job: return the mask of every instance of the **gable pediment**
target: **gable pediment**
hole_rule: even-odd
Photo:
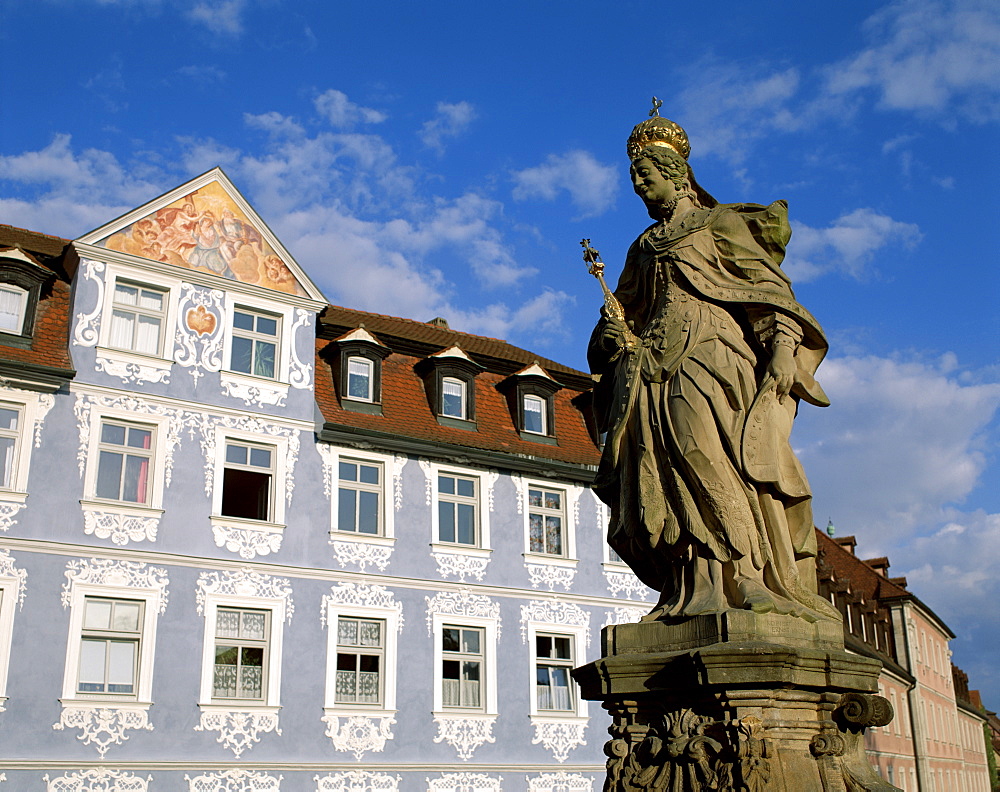
[[[219,169],[215,169],[83,237],[79,241],[134,256],[161,262],[276,291],[322,300],[322,295],[249,204]]]

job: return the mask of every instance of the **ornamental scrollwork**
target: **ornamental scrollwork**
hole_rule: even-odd
[[[434,779],[427,778],[428,792],[501,792],[502,776],[493,777],[483,773],[460,772],[458,773],[446,773]]]
[[[622,597],[635,600],[641,600],[648,589],[631,570],[616,571],[605,569],[604,574],[610,594],[614,597]]]
[[[482,581],[490,560],[489,556],[481,556],[458,552],[448,552],[434,551],[432,555],[437,565],[438,575],[445,579],[452,575],[456,576],[461,583],[466,583],[466,577],[474,577],[478,581]]]
[[[316,784],[316,792],[397,792],[401,777],[371,771],[353,770],[333,774],[321,777],[317,775],[313,779]]]
[[[84,523],[84,533],[104,539],[109,539],[116,545],[123,546],[131,542],[147,541],[152,543],[156,541],[160,516],[131,514],[116,510],[95,509],[85,505],[83,509]]]
[[[565,591],[569,591],[575,578],[577,570],[573,567],[567,567],[550,564],[525,562],[525,566],[532,589],[538,589],[546,586],[551,593],[557,585],[562,587]]]
[[[147,710],[140,706],[104,706],[75,703],[64,705],[59,722],[53,724],[53,730],[80,729],[81,733],[76,737],[85,745],[94,745],[102,761],[111,745],[120,745],[129,739],[128,730],[140,730],[153,731],[153,725],[149,723]]]
[[[0,548],[0,577],[12,579],[16,581],[15,589],[13,593],[13,596],[18,605],[18,609],[21,609],[26,595],[26,589],[27,571],[16,566],[13,558],[8,550]],[[9,592],[4,596],[11,596]]]
[[[457,591],[443,591],[432,597],[425,597],[426,605],[426,620],[429,635],[433,634],[433,619],[434,615],[487,618],[496,621],[496,640],[500,639],[501,629],[500,605],[484,595],[477,595],[464,588]]]
[[[104,301],[105,281],[101,274],[105,271],[105,263],[94,260],[84,259],[81,263],[84,281],[89,280],[94,281],[97,287],[97,293],[93,310],[88,313],[79,312],[76,316],[76,323],[73,336],[75,344],[85,347],[95,346],[98,342],[100,330],[100,318]]]
[[[262,771],[255,771],[237,768],[215,772],[205,773],[192,777],[185,774],[184,779],[188,784],[188,792],[278,792],[283,776],[279,775],[275,777]]]
[[[331,741],[334,748],[339,751],[353,753],[359,763],[366,752],[382,752],[387,741],[393,739],[391,728],[396,722],[394,716],[370,714],[358,715],[341,715],[327,714],[321,719],[327,726],[325,734]]]
[[[528,635],[528,625],[532,622],[547,625],[581,627],[585,628],[585,643],[589,647],[591,638],[590,621],[590,614],[578,605],[556,600],[532,600],[526,605],[521,605],[521,633],[522,643],[526,643]]]
[[[287,579],[268,576],[246,567],[236,571],[224,572],[204,572],[199,575],[196,597],[196,607],[198,615],[203,615],[207,597],[211,595],[231,595],[249,598],[274,599],[284,599],[285,621],[290,624],[294,610],[291,585]]]
[[[182,282],[178,308],[175,361],[180,366],[191,368],[191,373],[196,385],[199,378],[206,372],[216,372],[222,369],[224,333],[223,308],[224,291],[204,288]]]
[[[289,382],[292,387],[299,389],[311,388],[312,383],[312,368],[311,357],[313,350],[314,333],[308,332],[311,328],[311,313],[298,307],[295,311],[295,319],[291,327],[290,334],[291,341],[290,350]],[[306,361],[301,361],[297,354],[296,341],[296,331],[300,328],[305,328],[310,354]]]
[[[217,547],[224,547],[228,551],[236,553],[245,560],[251,560],[259,556],[265,556],[279,551],[283,537],[283,531],[279,529],[269,530],[256,528],[247,528],[219,523],[213,520],[212,530],[215,543]]]
[[[0,502],[0,531],[7,532],[17,521],[17,515],[25,508],[25,504],[14,502]]]
[[[222,710],[214,709],[202,711],[199,724],[194,727],[194,731],[219,731],[216,741],[233,752],[237,760],[245,750],[250,749],[261,740],[261,735],[267,733],[282,734],[279,724],[279,717],[277,711],[256,711]]]
[[[593,786],[592,778],[579,774],[563,772],[543,773],[538,776],[527,778],[527,786],[528,792],[592,792]]]
[[[117,355],[99,350],[96,359],[95,370],[119,379],[124,383],[146,384],[157,383],[169,384],[170,375],[170,364],[157,362],[139,362],[122,355]]]
[[[129,772],[110,768],[92,768],[64,774],[51,779],[47,773],[42,779],[46,784],[46,792],[147,792],[152,776],[142,777]]]
[[[497,716],[485,715],[470,715],[437,715],[434,720],[438,728],[438,734],[433,738],[435,743],[446,742],[456,750],[459,758],[467,762],[479,747],[485,743],[494,743],[493,726]]]
[[[607,615],[601,629],[612,625],[636,623],[640,621],[647,611],[643,608],[627,606],[618,606],[611,610]]]
[[[532,721],[535,731],[531,744],[540,744],[547,750],[551,751],[557,762],[561,763],[565,762],[571,750],[587,743],[584,736],[588,723],[579,721],[533,718]]]
[[[82,584],[158,590],[158,613],[163,614],[167,606],[168,598],[168,579],[166,569],[151,567],[144,563],[118,560],[91,558],[70,561],[64,574],[67,580],[62,589],[61,602],[64,609],[72,604],[73,587],[78,584]]]
[[[322,627],[327,628],[327,615],[330,605],[334,604],[351,607],[377,608],[396,611],[397,617],[397,633],[402,631],[404,621],[402,604],[395,599],[393,593],[383,586],[374,584],[343,582],[331,587],[330,593],[322,596],[320,618]]]
[[[365,572],[367,567],[372,566],[376,567],[380,572],[385,570],[389,563],[394,549],[392,545],[375,544],[363,541],[342,540],[331,537],[329,541],[337,561],[341,568],[346,568],[351,565],[356,565],[359,572]]]

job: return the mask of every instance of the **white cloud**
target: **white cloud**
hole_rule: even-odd
[[[802,223],[792,222],[793,234],[783,266],[795,282],[806,282],[829,272],[836,272],[860,279],[865,277],[876,252],[889,244],[900,244],[911,249],[923,238],[917,225],[898,221],[868,208],[861,208],[841,216],[826,228],[813,228]]]
[[[868,548],[864,554],[875,557],[906,546],[913,535],[950,521],[965,498],[979,485],[987,464],[986,449],[1000,402],[1000,382],[964,384],[966,380],[951,354],[932,363],[919,360],[873,357],[846,357],[827,359],[817,374],[832,402],[828,409],[802,406],[793,439],[816,495],[816,520],[822,524],[830,516],[841,532],[864,534]]]
[[[370,108],[364,107],[350,101],[345,93],[335,89],[329,89],[315,98],[314,103],[316,111],[334,127],[343,128],[350,128],[360,124],[375,124],[384,122],[388,116],[383,112]]]
[[[193,5],[187,12],[188,17],[193,21],[203,25],[212,33],[239,36],[243,31],[242,15],[246,5],[246,0],[202,0]]]
[[[975,121],[1000,118],[1000,8],[991,0],[909,0],[894,3],[872,16],[865,24],[866,35],[873,45],[833,65],[827,70],[825,91],[834,96],[869,90],[877,94],[879,104],[882,108],[939,114],[954,110]]]
[[[306,130],[291,118],[274,111],[258,114],[244,113],[243,118],[246,125],[260,130],[274,136],[297,137],[303,134]]]
[[[571,201],[582,217],[591,217],[602,213],[613,205],[618,191],[620,174],[619,169],[599,163],[590,152],[579,150],[574,150],[560,155],[550,154],[542,164],[512,173],[515,185],[512,195],[515,200],[526,200],[534,198],[553,201],[563,192],[568,193]]]
[[[473,105],[465,101],[455,103],[438,102],[435,117],[424,123],[418,136],[424,144],[440,153],[444,153],[444,139],[456,137],[463,133],[477,116]]]
[[[226,72],[217,66],[211,65],[190,65],[177,68],[177,74],[181,76],[192,80],[203,85],[212,84],[216,84],[224,82],[227,76]]]

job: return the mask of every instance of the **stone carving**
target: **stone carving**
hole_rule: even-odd
[[[287,579],[273,577],[259,573],[248,567],[236,571],[226,572],[204,572],[199,575],[196,597],[196,607],[198,615],[204,615],[204,608],[208,595],[224,594],[250,598],[283,599],[286,623],[290,623],[294,610],[291,587]]]
[[[94,394],[78,393],[73,409],[77,420],[79,443],[77,458],[80,475],[83,476],[90,447],[91,432],[99,429],[91,419],[94,410],[115,410],[150,417],[167,418],[165,437],[157,436],[156,441],[158,445],[162,443],[164,450],[164,480],[167,487],[171,484],[174,453],[180,442],[180,433],[183,427],[190,422],[190,413],[152,401],[140,398],[132,394]]]
[[[390,727],[396,723],[393,715],[376,715],[372,714],[341,716],[329,714],[320,719],[327,725],[325,735],[329,737],[336,750],[353,753],[359,763],[366,752],[383,752],[387,740],[394,739]]]
[[[618,735],[604,746],[608,757],[606,791],[610,792],[643,789],[653,792],[704,792],[710,790],[766,792],[771,774],[768,746],[762,722],[756,716],[747,716],[737,721],[727,722],[700,715],[688,708],[667,713],[650,727],[641,739],[630,743],[624,729],[617,725],[610,731]]]
[[[620,597],[641,600],[648,587],[630,570],[615,571],[604,568],[603,572],[609,591],[613,597]]]
[[[402,508],[403,502],[403,482],[402,475],[403,469],[408,459],[405,455],[399,454],[393,455],[392,466],[392,474],[394,498],[394,507],[397,512]]]
[[[295,319],[290,329],[290,355],[289,382],[292,387],[299,389],[306,389],[312,387],[312,357],[315,335],[311,332],[311,314],[304,309],[298,307],[295,311]],[[297,353],[296,337],[298,328],[305,328],[305,336],[308,343],[309,355],[306,361],[300,360]]]
[[[284,407],[288,389],[286,385],[277,382],[273,383],[261,380],[249,380],[239,375],[233,375],[223,372],[221,376],[221,388],[223,394],[241,400],[247,405],[253,405],[259,407],[269,406]]]
[[[487,503],[489,512],[494,512],[494,487],[499,478],[499,473],[497,470],[489,469],[482,473],[481,478],[483,492]]]
[[[46,785],[46,792],[147,792],[152,776],[142,777],[126,771],[102,767],[71,772],[52,778],[47,774],[42,777]]]
[[[37,406],[35,411],[33,432],[34,438],[34,448],[40,448],[42,437],[42,430],[45,419],[53,407],[55,402],[54,396],[50,394],[39,394],[37,397]]]
[[[143,515],[112,509],[102,509],[84,503],[83,507],[84,525],[84,534],[110,540],[116,545],[123,546],[129,543],[142,541],[155,542],[160,519],[159,515]]]
[[[112,745],[120,745],[129,739],[128,730],[153,730],[153,726],[149,723],[148,714],[144,706],[108,705],[80,703],[63,704],[59,722],[53,725],[53,730],[80,729],[82,733],[76,738],[86,745],[93,745],[102,760]]]
[[[170,363],[161,363],[157,361],[141,361],[134,359],[127,353],[119,354],[109,351],[99,351],[96,356],[96,370],[120,379],[124,383],[148,384],[153,383],[169,383],[170,371]]]
[[[370,771],[354,770],[337,773],[322,777],[316,775],[313,780],[317,783],[316,792],[397,792],[401,778],[397,775],[395,776]]]
[[[331,537],[329,541],[333,548],[338,563],[342,568],[346,568],[350,565],[356,565],[361,573],[369,566],[377,567],[380,572],[385,570],[389,563],[393,550],[393,546],[366,542],[336,539]]]
[[[76,324],[74,328],[73,339],[77,345],[85,347],[95,346],[98,342],[100,331],[100,319],[104,301],[105,282],[102,274],[105,270],[105,263],[94,260],[85,259],[80,262],[84,281],[91,280],[96,284],[97,292],[94,308],[88,313],[79,312],[76,316]]]
[[[426,778],[429,792],[501,792],[502,776],[493,777],[483,773],[460,772],[458,773],[446,773],[434,779]]]
[[[331,587],[331,593],[323,596],[321,603],[320,620],[323,627],[327,627],[327,613],[331,604],[337,604],[352,607],[361,607],[387,609],[395,610],[397,614],[397,632],[401,632],[404,622],[402,604],[395,600],[393,593],[384,586],[373,584],[342,582]]]
[[[26,586],[27,574],[26,570],[16,567],[13,558],[10,554],[9,550],[0,548],[0,577],[14,579],[16,582],[15,588],[13,592],[5,592],[5,596],[13,596],[18,605],[18,609],[21,609],[26,595]]]
[[[593,788],[593,782],[591,778],[585,775],[562,772],[555,773],[543,773],[534,777],[527,777],[527,792],[591,792]]]
[[[521,632],[522,644],[527,642],[529,621],[545,625],[582,627],[586,628],[585,637],[585,644],[589,647],[591,638],[590,625],[590,614],[578,605],[554,600],[532,600],[526,605],[521,605]]]
[[[178,310],[178,321],[174,362],[189,369],[196,386],[199,379],[206,372],[216,372],[221,370],[223,362],[224,336],[223,309],[224,291],[216,289],[210,289],[182,282]]]
[[[104,585],[102,586],[158,590],[156,608],[161,615],[165,612],[168,601],[168,578],[165,569],[150,566],[141,562],[92,558],[69,561],[65,574],[67,581],[63,586],[61,597],[62,606],[67,609],[71,604],[74,584]]]
[[[434,738],[435,743],[445,742],[455,748],[460,759],[467,762],[479,747],[485,743],[495,743],[495,738],[492,733],[496,715],[444,715],[438,714],[434,719],[439,731]]]
[[[234,709],[212,709],[202,710],[199,724],[194,727],[194,731],[219,731],[216,741],[232,751],[237,760],[245,750],[250,749],[258,742],[264,733],[274,733],[281,736],[277,711],[245,711]]]
[[[0,501],[0,531],[6,532],[17,522],[16,518],[20,511],[25,508],[25,504],[16,502],[4,502]]]
[[[231,552],[238,553],[240,557],[247,560],[277,552],[280,548],[283,537],[283,531],[279,529],[269,530],[261,528],[246,528],[233,525],[227,525],[213,520],[212,529],[215,542],[218,547],[224,547]]]
[[[577,571],[575,567],[569,567],[551,564],[532,562],[526,562],[525,565],[532,588],[537,589],[543,586],[547,587],[549,591],[553,591],[557,585],[562,586],[563,590],[569,591],[571,587]]]
[[[231,430],[277,438],[284,438],[287,442],[287,451],[284,455],[284,492],[286,504],[290,505],[295,484],[294,471],[300,448],[300,433],[298,429],[280,425],[253,415],[215,415],[189,412],[184,414],[184,422],[191,433],[199,431],[201,435],[200,443],[205,462],[205,492],[208,497],[212,496],[215,480],[217,429]]]
[[[609,432],[593,489],[611,508],[609,544],[661,598],[650,618],[673,619],[738,609],[794,615],[811,621],[840,618],[830,604],[815,594],[815,545],[808,484],[788,441],[792,420],[800,399],[822,407],[830,403],[813,376],[828,347],[817,322],[796,300],[780,265],[790,233],[785,203],[721,205],[698,185],[686,160],[690,147],[682,128],[656,115],[636,126],[628,142],[632,182],[654,222],[632,245],[614,295],[603,285],[603,262],[585,239],[585,259],[605,290],[605,309],[590,341],[589,358],[593,372],[602,376],[594,394],[602,430]]]
[[[646,609],[626,606],[618,606],[609,612],[601,629],[610,625],[634,623],[639,622],[646,613]]]
[[[577,720],[558,720],[547,718],[533,718],[532,721],[535,731],[531,744],[541,744],[547,750],[551,751],[555,759],[560,763],[565,762],[571,750],[587,743],[584,736],[588,723]]]
[[[511,479],[517,493],[516,499],[515,499],[517,514],[521,515],[524,511],[524,505],[528,496],[528,482],[526,478],[519,474],[512,474]]]
[[[425,477],[425,500],[427,506],[431,506],[433,503],[435,480],[434,482],[434,469],[433,464],[429,459],[423,458],[419,458],[418,463]]]
[[[447,578],[451,575],[455,575],[462,583],[466,582],[466,577],[475,577],[477,581],[482,581],[490,559],[489,555],[481,556],[458,552],[433,551],[432,555],[437,565],[439,575],[443,578]]]
[[[278,792],[283,776],[279,775],[276,777],[263,772],[237,768],[207,773],[192,777],[185,775],[184,779],[188,784],[188,792]]]
[[[865,754],[864,733],[867,728],[884,726],[892,721],[894,714],[891,703],[882,696],[851,692],[842,695],[834,711],[832,720],[811,741],[810,748],[818,763],[824,792],[832,792],[845,789],[849,792],[895,792],[897,788],[883,779],[871,766]]]
[[[426,622],[429,636],[433,633],[433,618],[434,614],[460,617],[467,616],[492,619],[496,622],[496,640],[499,641],[501,634],[500,606],[487,596],[474,594],[464,588],[457,591],[443,591],[432,597],[425,597],[427,608]]]

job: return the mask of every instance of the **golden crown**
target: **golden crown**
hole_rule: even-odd
[[[653,109],[650,113],[651,117],[641,122],[635,126],[628,140],[627,151],[630,160],[634,159],[642,149],[648,146],[662,146],[670,148],[686,160],[690,153],[690,145],[687,134],[678,124],[658,115],[658,108],[662,103],[654,97],[653,102]]]

